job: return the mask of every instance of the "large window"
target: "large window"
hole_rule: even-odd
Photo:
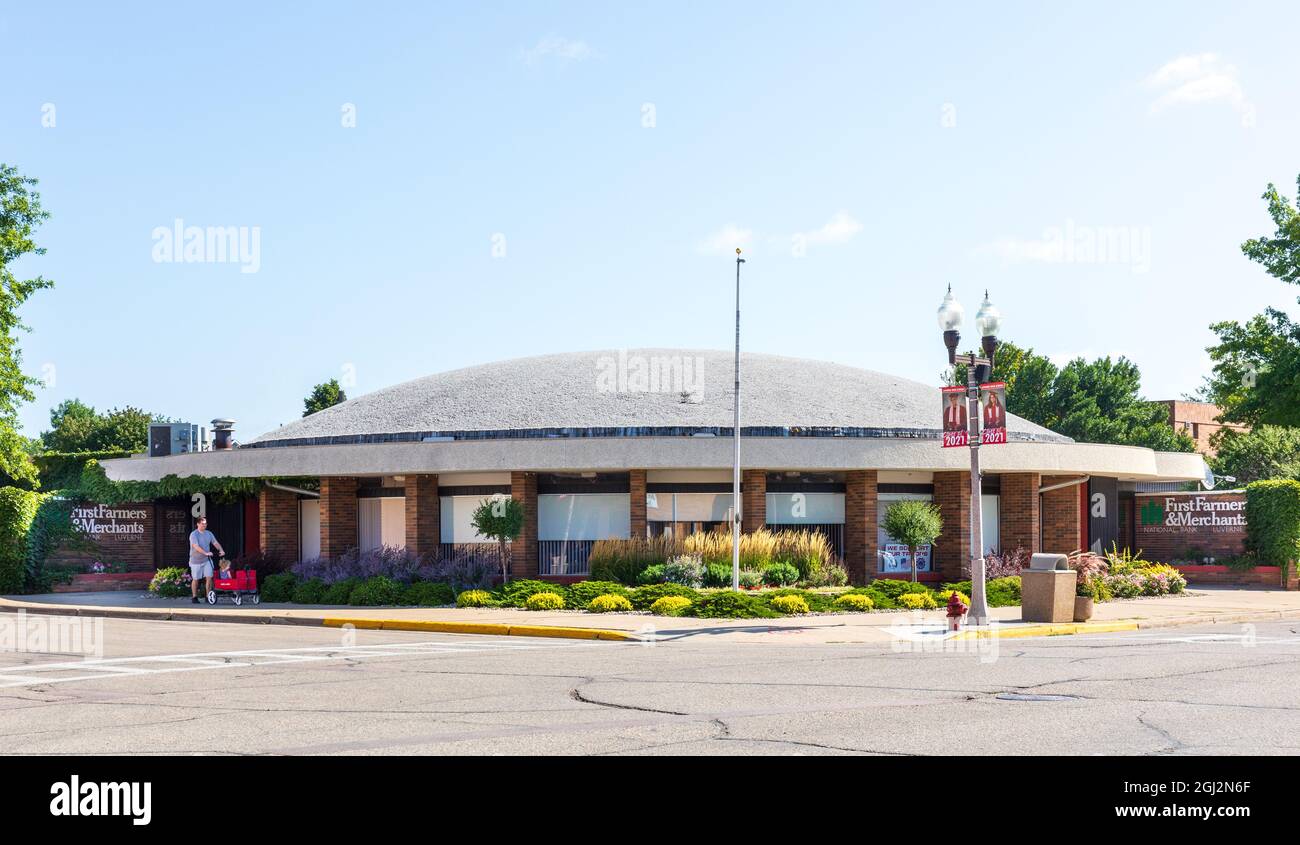
[[[365,552],[373,550],[382,546],[405,547],[405,499],[401,497],[372,497],[358,499],[358,535],[360,551]]]
[[[647,529],[650,537],[671,534],[681,536],[710,531],[730,524],[732,501],[732,493],[702,492],[652,492],[647,494]]]
[[[886,512],[890,504],[905,500],[932,501],[932,495],[927,493],[880,493],[878,497],[877,519],[878,525],[877,549],[878,571],[887,573],[911,571],[911,561],[907,547],[886,534],[883,527]],[[932,548],[928,544],[917,548],[917,571],[922,572],[932,571]]]
[[[542,541],[561,540],[580,540],[623,539],[629,537],[630,525],[629,495],[622,493],[564,493],[538,495],[538,539]]]
[[[473,526],[473,513],[482,502],[491,499],[493,495],[453,495],[440,497],[440,543],[448,544],[493,543],[490,539],[479,535]]]

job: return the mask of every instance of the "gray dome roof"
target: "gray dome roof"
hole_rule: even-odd
[[[696,433],[731,434],[734,353],[714,350],[641,349],[566,353],[508,360],[431,375],[369,393],[284,426],[246,443],[244,447],[380,442],[454,438],[690,435]],[[941,405],[937,388],[893,376],[834,363],[762,354],[741,354],[742,433],[749,436],[937,437]],[[1066,442],[1070,439],[1008,413],[1009,439]]]

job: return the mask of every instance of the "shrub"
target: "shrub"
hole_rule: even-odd
[[[895,601],[902,595],[911,593],[928,594],[930,589],[923,584],[900,579],[880,578],[872,581],[868,584],[868,588],[875,590]]]
[[[181,597],[190,594],[191,573],[188,567],[165,567],[157,570],[148,587],[150,592],[164,598],[172,598]]]
[[[636,583],[644,585],[660,583],[665,582],[664,575],[665,563],[649,565],[636,576]]]
[[[851,588],[844,594],[862,595],[870,598],[875,609],[894,609],[898,606],[893,597],[884,593],[872,586]]]
[[[295,586],[291,595],[291,601],[300,604],[323,604],[328,587],[320,578],[314,578],[300,583]]]
[[[986,557],[985,575],[987,579],[1015,576],[1019,576],[1022,570],[1029,565],[1032,555],[1030,551],[1021,546],[1017,546],[1014,550],[1007,552],[991,552]]]
[[[550,611],[563,609],[565,605],[565,598],[553,592],[539,592],[529,595],[525,601],[524,606],[527,610],[536,611]]]
[[[329,586],[351,578],[362,582],[379,575],[406,584],[415,579],[420,559],[413,553],[402,547],[382,546],[362,553],[356,547],[335,558],[318,557],[294,564],[290,569],[301,580],[319,579]]]
[[[606,594],[598,596],[591,600],[587,607],[589,611],[596,613],[631,611],[633,606],[625,595]]]
[[[869,596],[858,593],[845,593],[835,598],[833,603],[836,609],[854,612],[865,612],[874,609],[874,603]]]
[[[648,609],[652,614],[662,616],[676,616],[680,614],[692,605],[692,599],[679,595],[664,595],[653,602]]]
[[[345,605],[349,603],[352,592],[360,583],[359,579],[346,579],[330,585],[323,596],[323,603],[334,605]]]
[[[662,583],[648,585],[636,588],[630,592],[630,599],[634,609],[643,610],[651,609],[658,600],[665,597],[682,598],[686,600],[688,605],[701,595],[695,590],[679,584]]]
[[[523,579],[507,582],[492,592],[498,606],[523,608],[528,598],[535,593],[546,592],[559,595],[563,598],[566,594],[566,589],[561,585],[554,583],[531,579]]]
[[[1017,576],[1011,576],[986,581],[986,600],[990,607],[1018,606],[1021,602],[1021,578]],[[969,595],[969,589],[962,591]]]
[[[770,565],[763,571],[763,580],[765,584],[784,587],[793,585],[800,580],[800,572],[792,563],[778,562]]]
[[[703,580],[703,586],[713,588],[726,588],[731,586],[732,578],[732,568],[730,564],[713,563],[706,565]]]
[[[971,602],[969,595],[958,590],[946,589],[937,593],[935,597],[936,601],[939,605],[947,605],[951,596],[955,593],[961,602],[969,607]]]
[[[741,570],[739,574],[739,584],[742,588],[753,589],[757,589],[762,587],[764,582],[762,573],[754,570]]]
[[[783,595],[771,598],[770,603],[773,608],[785,614],[805,614],[810,612],[809,606],[801,597],[794,595]]]
[[[489,590],[499,569],[499,564],[468,554],[423,565],[416,572],[421,581],[446,583],[455,595],[467,590]]]
[[[586,609],[592,600],[598,596],[605,595],[615,595],[627,598],[630,594],[627,588],[615,582],[601,581],[584,581],[572,585],[567,589],[566,602],[568,607],[574,609]]]
[[[1300,558],[1300,481],[1288,479],[1257,481],[1248,484],[1246,488],[1247,547],[1263,563],[1281,565],[1285,572],[1290,564]]]
[[[810,612],[826,612],[833,609],[833,597],[827,594],[792,588],[783,588],[765,593],[763,596],[771,606],[776,607],[774,600],[778,598],[787,597],[797,598],[810,608]]]
[[[704,565],[700,556],[680,555],[657,567],[660,571],[659,581],[678,584],[688,587],[697,588],[703,584],[704,576]]]
[[[358,584],[349,595],[348,604],[356,606],[386,606],[399,604],[403,593],[403,588],[401,584],[393,579],[383,575],[375,575]]]
[[[809,584],[813,586],[834,587],[843,587],[849,583],[849,577],[847,569],[838,560],[824,567],[820,578],[809,580]]]
[[[292,595],[297,583],[297,577],[291,573],[281,573],[268,577],[259,583],[259,590],[262,600],[268,602],[288,602],[292,600]]]
[[[691,615],[706,618],[773,618],[779,615],[757,596],[742,592],[726,590],[703,596],[695,602],[690,610]]]
[[[900,595],[897,600],[900,607],[913,610],[919,610],[936,609],[938,605],[933,595],[926,593],[905,593]]]
[[[594,543],[589,557],[590,573],[593,580],[608,580],[630,585],[636,584],[638,575],[648,566],[666,561],[679,552],[677,539],[669,534],[656,538],[635,537],[626,539],[599,540]]]
[[[422,581],[411,584],[402,594],[401,603],[407,605],[429,607],[449,605],[455,603],[455,594],[451,586],[446,583]]]
[[[42,499],[42,494],[11,487],[0,487],[0,593],[16,593],[21,591],[27,578],[28,536]]]
[[[492,596],[488,591],[482,590],[469,590],[460,593],[456,598],[456,605],[461,608],[472,607],[487,607],[494,606],[495,602]]]
[[[1142,594],[1145,585],[1143,576],[1136,573],[1104,576],[1104,584],[1116,598],[1133,598]]]

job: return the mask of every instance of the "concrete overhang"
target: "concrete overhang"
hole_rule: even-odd
[[[400,474],[514,470],[540,472],[591,470],[730,468],[733,448],[731,438],[659,437],[535,439],[269,447],[195,453],[157,458],[141,457],[102,461],[108,478],[117,481],[157,481],[168,476],[292,477],[297,476],[368,476]],[[933,439],[798,437],[742,437],[741,461],[745,468],[820,470],[859,469],[945,471],[969,469],[969,451],[964,448],[942,448]],[[1037,472],[1046,475],[1086,474],[1144,481],[1202,481],[1207,467],[1199,453],[1159,453],[1147,448],[1099,444],[1011,442],[981,449],[982,469],[992,473]]]

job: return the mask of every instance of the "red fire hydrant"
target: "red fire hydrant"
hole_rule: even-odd
[[[960,631],[961,623],[969,608],[967,604],[962,601],[957,591],[954,590],[951,594],[947,606],[947,615],[949,622],[949,631]]]

